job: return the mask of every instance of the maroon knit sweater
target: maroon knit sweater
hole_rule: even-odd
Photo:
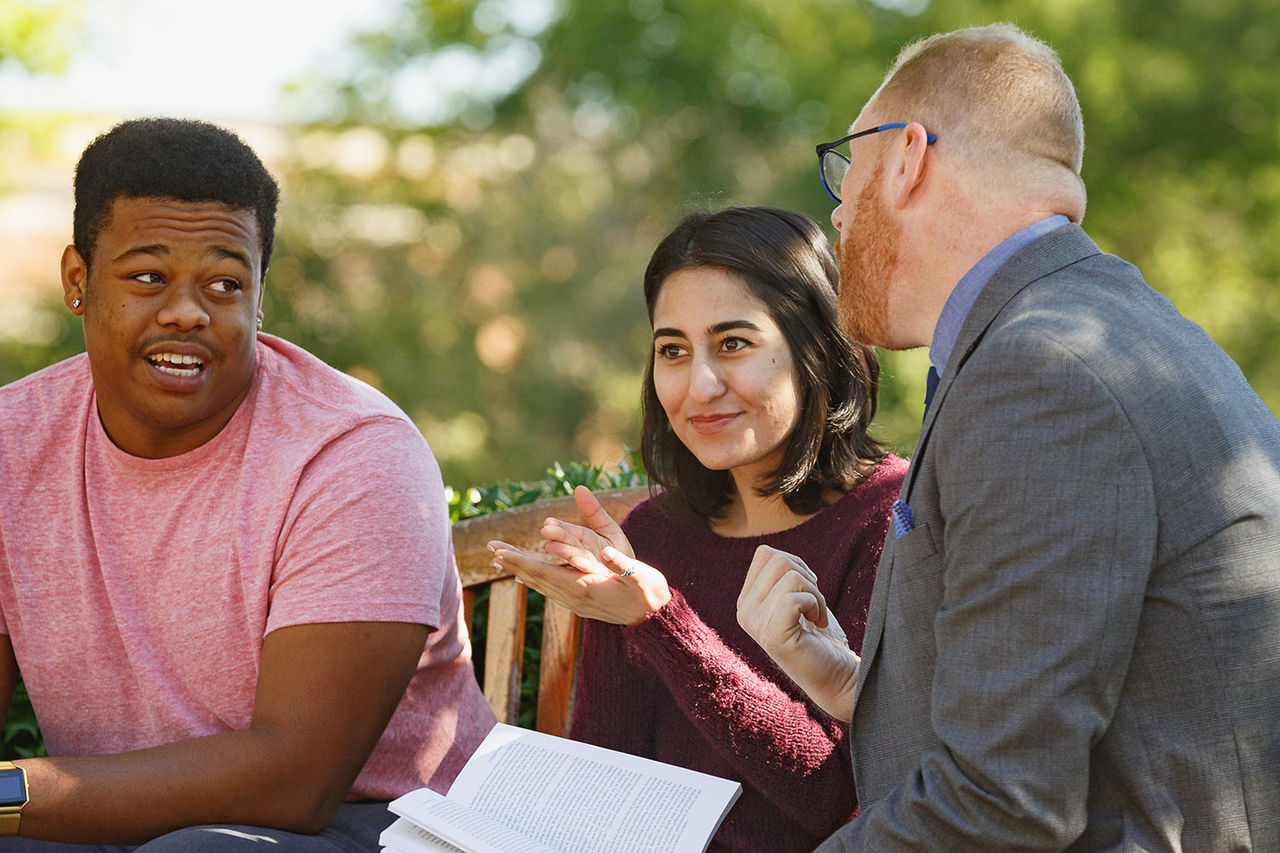
[[[736,622],[736,602],[757,545],[764,544],[799,555],[817,575],[820,589],[855,650],[861,646],[872,585],[891,510],[907,467],[906,461],[889,455],[854,492],[796,527],[761,537],[724,538],[697,521],[674,517],[661,494],[636,505],[622,525],[638,558],[664,572],[673,594],[671,602],[637,626],[624,627],[586,619],[571,737],[741,782],[744,790],[710,845],[711,851],[809,851],[857,813],[845,722],[834,722],[808,700]]]

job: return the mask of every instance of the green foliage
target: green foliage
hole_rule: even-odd
[[[377,87],[354,82],[332,125],[311,127],[286,170],[286,221],[267,297],[268,325],[342,367],[356,367],[404,407],[424,431],[451,482],[532,477],[529,460],[552,458],[610,459],[639,433],[639,381],[651,347],[640,285],[642,269],[658,240],[690,207],[749,202],[804,207],[825,219],[819,187],[814,195],[812,140],[828,135],[835,36],[870,45],[868,28],[897,24],[901,17],[838,4],[809,4],[796,11],[762,3],[566,4],[537,32],[521,30],[513,3],[414,2],[406,4],[404,24],[364,41]],[[443,125],[416,123],[404,85],[420,82],[422,99],[452,76],[445,60],[459,52],[482,62],[520,43],[539,58],[529,75],[480,105],[478,94],[457,99],[455,118]],[[859,64],[868,83],[891,53],[888,38]],[[358,180],[343,154],[377,150]],[[416,75],[427,67],[440,70],[433,83]]]
[[[452,482],[536,477],[531,460],[555,458],[609,459],[639,434],[639,380],[651,348],[639,281],[650,250],[687,209],[736,203],[785,205],[826,222],[831,207],[817,180],[813,144],[843,134],[903,43],[939,30],[1000,20],[1014,20],[1052,43],[1077,85],[1089,139],[1084,173],[1091,192],[1087,227],[1103,247],[1129,259],[1233,355],[1273,409],[1280,405],[1280,362],[1271,355],[1280,319],[1280,243],[1273,234],[1280,210],[1280,93],[1269,75],[1280,57],[1280,7],[1255,0],[1125,0],[1029,4],[1000,0],[850,0],[634,0],[611,4],[580,0],[406,0],[398,25],[360,39],[368,62],[358,79],[333,84],[341,99],[330,119],[306,130],[287,169],[283,237],[268,294],[268,326],[377,383],[416,419]],[[877,432],[899,452],[911,453],[919,424],[926,356],[886,352]],[[355,151],[379,152],[357,169]]]
[[[46,754],[44,744],[39,732],[37,721],[24,685],[20,681],[16,686],[8,711],[4,719],[3,736],[3,744],[0,748],[0,760],[10,760],[42,756]]]
[[[573,462],[566,467],[558,462],[548,469],[543,479],[531,482],[516,482],[508,481],[487,487],[470,487],[462,492],[447,488],[451,522],[518,506],[549,498],[571,496],[577,486],[584,485],[596,491],[600,491],[647,484],[648,480],[640,463],[638,451],[631,451],[614,467],[608,468],[583,462]]]
[[[81,41],[84,2],[21,2],[17,0],[0,0],[0,62],[11,59],[31,71],[54,72],[62,71]]]
[[[640,288],[641,272],[655,243],[687,209],[736,203],[790,206],[826,222],[831,207],[817,180],[813,144],[843,134],[902,43],[941,30],[1005,19],[1023,25],[1054,45],[1077,86],[1087,126],[1088,229],[1102,246],[1138,264],[1150,281],[1224,345],[1273,409],[1280,407],[1280,360],[1272,355],[1280,321],[1280,240],[1280,89],[1270,79],[1280,57],[1280,6],[1255,0],[1072,0],[1038,5],[999,0],[799,0],[782,4],[765,0],[405,0],[395,25],[357,39],[366,60],[351,79],[332,80],[330,115],[294,133],[276,167],[285,185],[278,244],[266,294],[266,327],[384,390],[409,413],[432,445],[448,483],[535,479],[545,458],[614,459],[639,435],[639,383],[651,346]],[[886,352],[877,431],[898,452],[910,453],[919,426],[925,356]],[[0,340],[0,381],[10,380],[71,351],[78,342],[64,311],[39,309],[28,325],[48,332]],[[39,48],[27,37],[18,39],[27,55]]]

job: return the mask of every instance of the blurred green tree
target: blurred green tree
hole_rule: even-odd
[[[1259,2],[1088,0],[1038,6],[988,0],[841,2],[833,0],[630,0],[626,3],[541,0],[410,0],[395,27],[359,38],[367,62],[351,80],[335,81],[331,117],[300,136],[288,171],[285,228],[272,275],[268,325],[381,386],[415,417],[440,457],[449,483],[532,477],[553,457],[606,461],[638,435],[638,380],[649,348],[639,278],[655,241],[689,208],[735,203],[792,206],[824,222],[831,208],[816,180],[812,144],[842,134],[902,43],[941,29],[1012,19],[1054,44],[1078,86],[1089,136],[1085,174],[1092,195],[1086,225],[1103,246],[1130,259],[1233,354],[1274,409],[1280,401],[1280,364],[1270,356],[1280,313],[1276,289],[1280,244],[1273,236],[1280,193],[1280,91],[1268,78],[1277,58],[1280,8]],[[888,353],[878,430],[901,452],[910,453],[918,427],[924,353]]]
[[[29,72],[58,74],[63,72],[76,49],[83,43],[85,6],[82,0],[44,0],[36,3],[17,0],[0,0],[0,67],[17,66]],[[0,288],[0,385],[9,382],[84,349],[79,324],[74,323],[55,296],[33,301],[27,298],[13,299]],[[63,124],[60,117],[7,114],[0,100],[0,198],[9,190],[6,164],[29,162],[52,148]],[[9,249],[5,238],[22,239],[9,234],[0,234],[0,249]],[[8,261],[7,275],[13,276],[13,261],[0,251],[0,257]],[[56,266],[57,255],[48,260]]]
[[[1084,169],[1091,196],[1086,225],[1104,247],[1129,259],[1231,352],[1274,410],[1280,403],[1280,361],[1271,356],[1280,318],[1280,241],[1274,240],[1280,196],[1280,90],[1269,79],[1280,52],[1280,7],[1257,0],[1084,0],[1031,6],[1006,0],[798,0],[784,5],[763,0],[405,0],[394,26],[358,37],[363,63],[327,83],[325,119],[291,132],[281,171],[286,188],[277,253],[269,275],[267,326],[384,389],[416,419],[440,458],[447,482],[458,485],[535,477],[554,458],[609,462],[638,438],[638,382],[649,347],[638,281],[652,246],[690,207],[776,203],[825,221],[831,208],[816,179],[812,145],[842,134],[902,43],[938,30],[997,20],[1014,20],[1054,44],[1078,87],[1089,139]],[[0,2],[0,59],[53,69],[66,58],[76,4]],[[910,452],[917,432],[925,353],[888,353],[877,428],[899,452]],[[79,330],[60,310],[30,315],[51,330],[0,339],[0,382],[15,378],[75,349]],[[24,144],[39,145],[55,128],[21,128]]]
[[[65,69],[66,64],[78,44],[84,12],[83,3],[75,0],[61,0],[57,2],[23,2],[19,0],[0,0],[0,63],[12,61],[31,71],[59,72]]]

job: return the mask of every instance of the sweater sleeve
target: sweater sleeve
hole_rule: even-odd
[[[815,834],[826,834],[849,820],[857,811],[845,724],[834,721],[810,703],[795,699],[777,683],[786,677],[776,670],[769,677],[756,670],[699,617],[676,589],[670,602],[645,621],[620,632],[657,673],[694,728],[749,782],[781,809]],[[835,614],[844,625],[848,614]]]
[[[657,686],[651,676],[643,671],[622,635],[620,626],[586,618],[583,627],[583,637],[576,682],[574,710],[570,730],[572,739],[644,757],[652,757],[654,753],[654,715],[651,711]]]

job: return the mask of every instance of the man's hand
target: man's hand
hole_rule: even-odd
[[[737,602],[737,617],[740,625],[815,703],[834,718],[847,721],[852,715],[859,659],[851,649],[842,628],[830,615],[814,574],[799,557],[762,545],[757,549]]]

